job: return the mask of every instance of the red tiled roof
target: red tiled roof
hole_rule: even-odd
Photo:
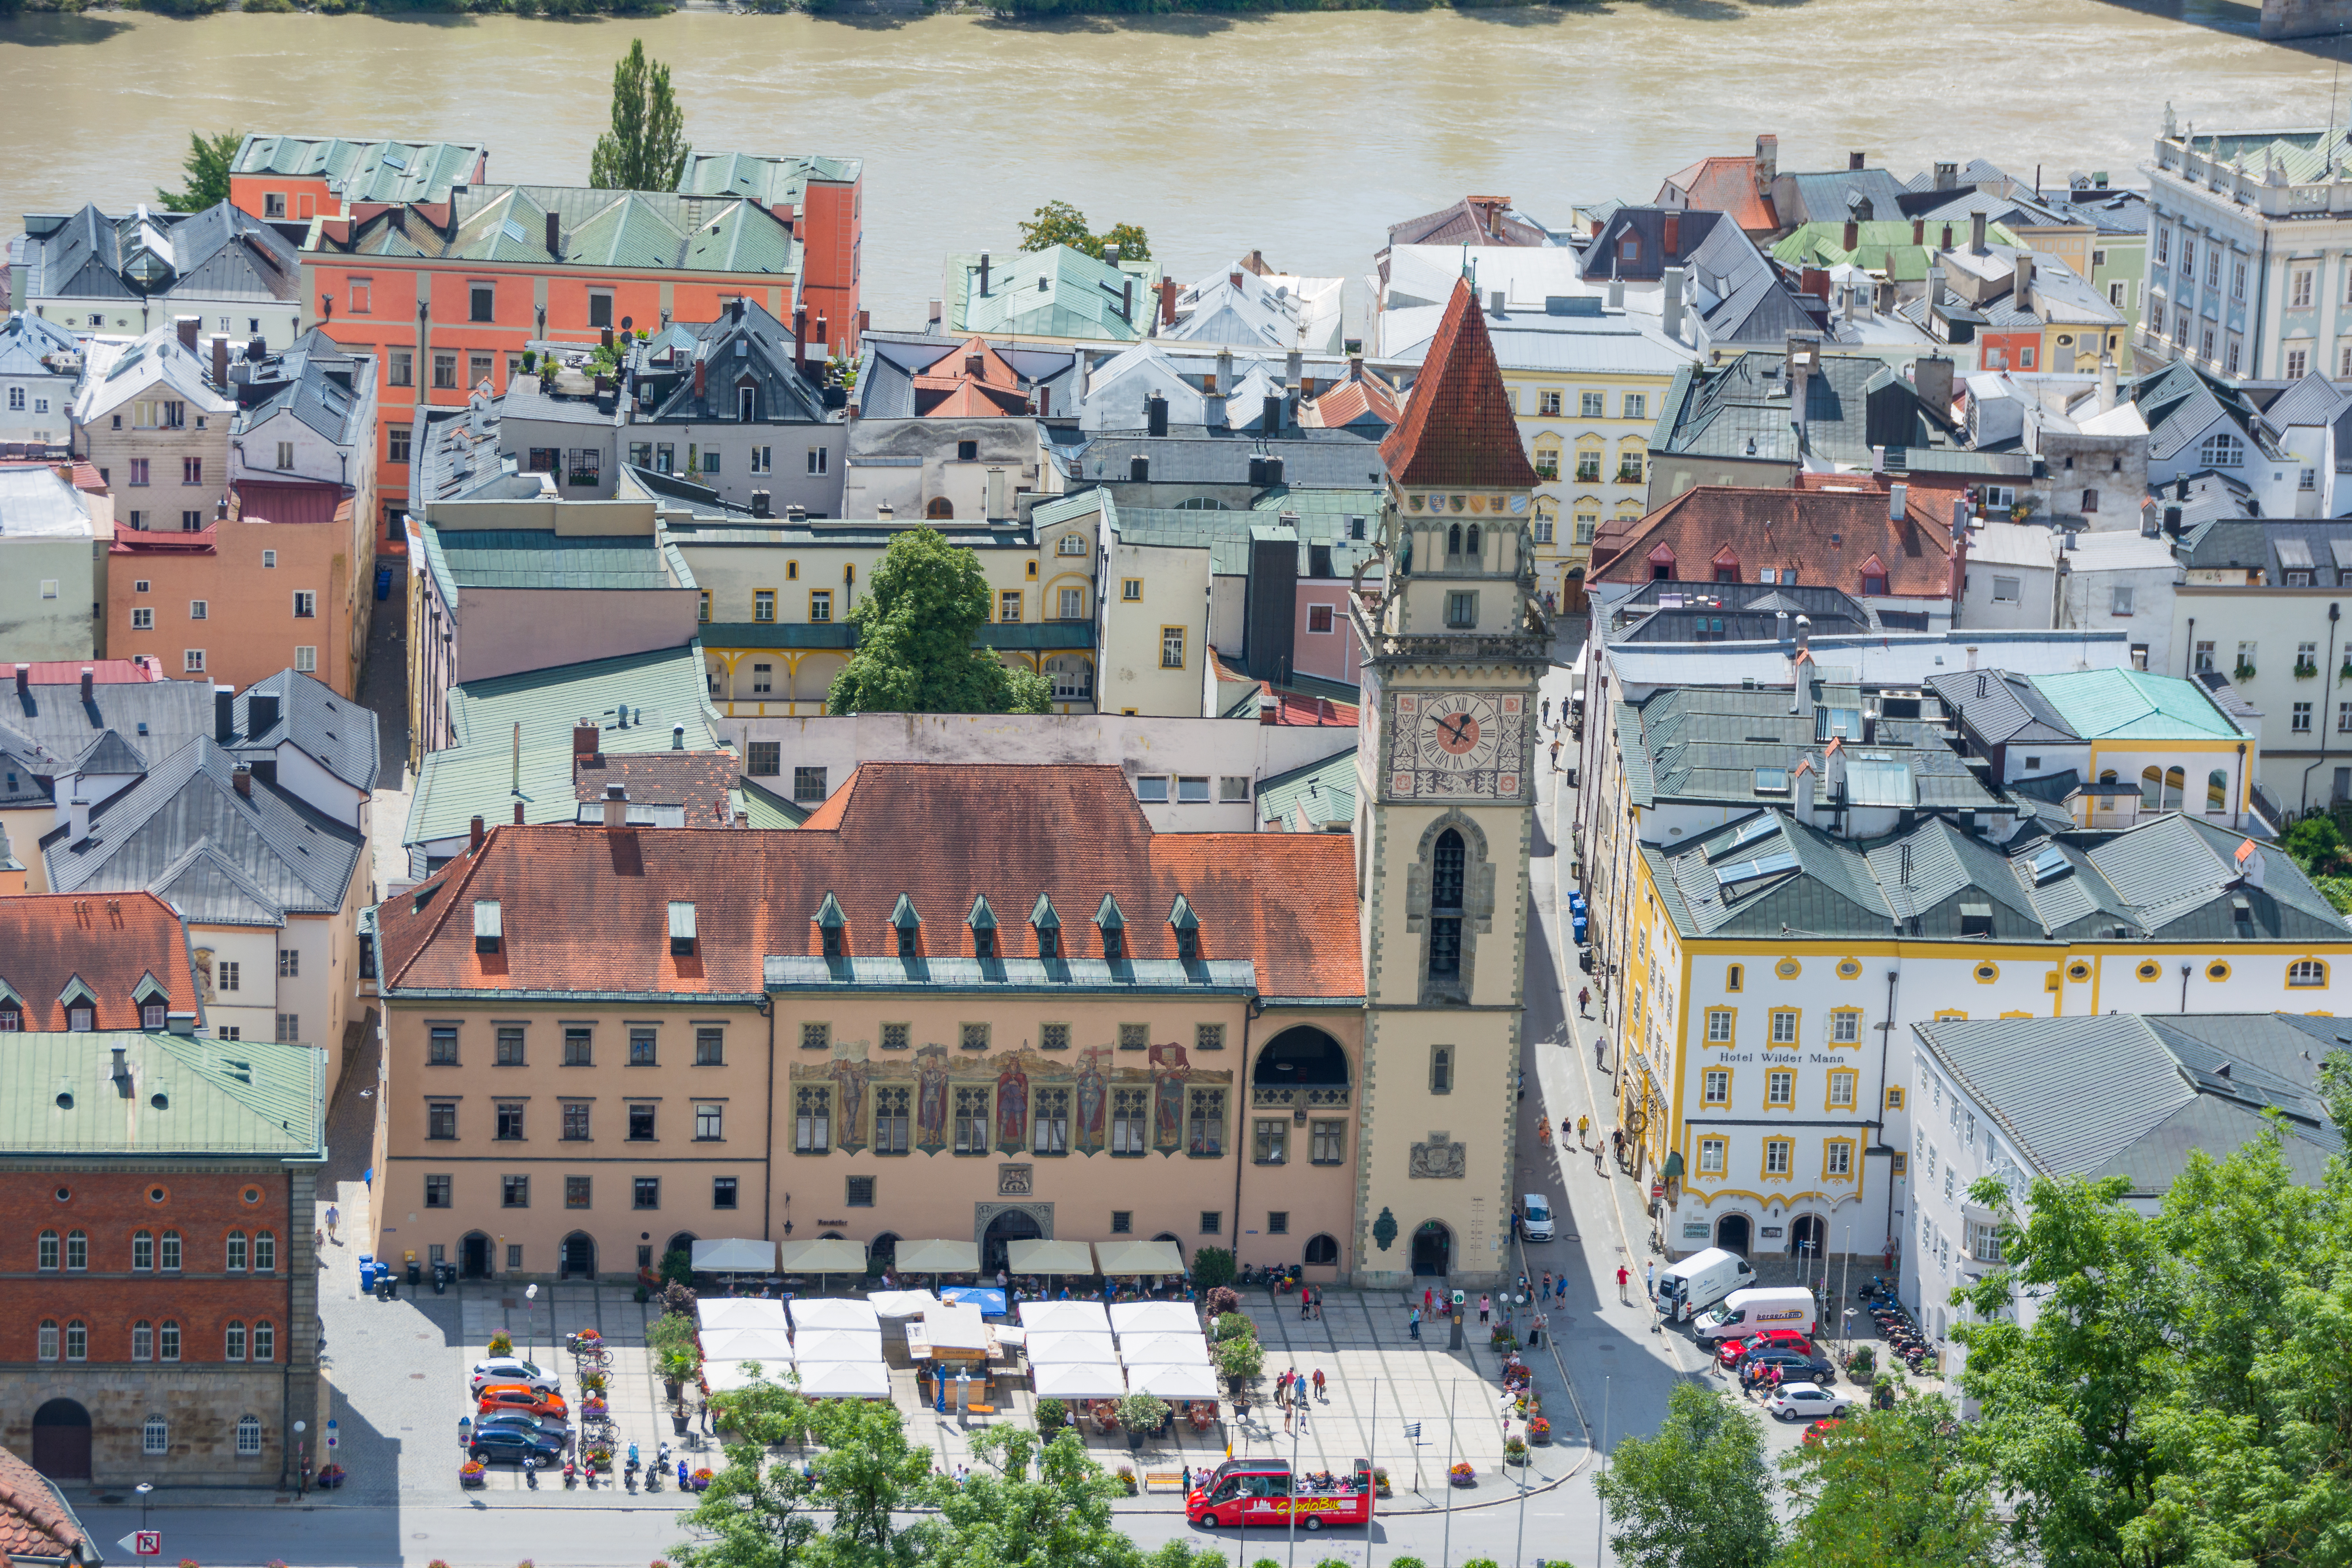
[[[895,953],[889,915],[903,892],[923,918],[922,948],[933,957],[971,952],[963,923],[977,894],[987,894],[1012,954],[1034,950],[1023,928],[1040,892],[1051,895],[1071,957],[1099,955],[1090,922],[1105,894],[1117,897],[1133,958],[1175,958],[1177,943],[1165,920],[1180,892],[1198,914],[1202,959],[1254,961],[1264,994],[1360,996],[1362,989],[1351,850],[1340,836],[1154,834],[1119,767],[864,763],[798,830],[718,830],[499,826],[478,855],[463,856],[416,889],[387,901],[380,917],[386,988],[744,994],[761,990],[764,957],[821,952],[814,917],[829,892],[845,913],[845,947],[852,957]],[[667,903],[676,899],[696,903],[698,954],[673,958],[667,939]],[[500,901],[504,951],[477,954],[469,910],[481,898]]]
[[[1383,441],[1380,451],[1391,477],[1400,484],[1531,489],[1538,480],[1526,455],[1483,317],[1465,279],[1457,282],[1398,425]]]
[[[576,803],[601,802],[609,784],[623,784],[630,805],[686,805],[688,826],[720,826],[732,825],[728,795],[740,773],[735,755],[723,752],[666,751],[638,753],[597,753],[593,756],[575,756],[573,780]]]
[[[1029,397],[1021,385],[1019,374],[981,337],[975,335],[935,363],[931,369],[911,377],[919,414],[922,416],[1001,416],[1026,413]],[[971,367],[975,356],[979,362],[976,374]]]
[[[48,1480],[11,1450],[0,1449],[0,1563],[15,1563],[17,1560],[71,1560],[87,1539]]]
[[[1862,592],[1862,566],[1874,556],[1887,565],[1887,595],[1944,599],[1952,594],[1952,544],[1948,526],[1936,517],[1948,496],[1909,493],[1903,522],[1889,520],[1888,491],[1874,489],[1697,487],[1640,520],[1604,531],[1595,542],[1592,582],[1644,582],[1671,559],[1670,574],[1681,580],[1710,580],[1721,552],[1730,551],[1742,582],[1755,583],[1761,569],[1796,570],[1798,584],[1832,586],[1854,595]]]
[[[235,514],[243,520],[284,524],[313,524],[332,522],[349,517],[350,493],[339,486],[321,482],[299,482],[241,479],[234,486]]]
[[[148,683],[163,679],[160,667],[151,660],[127,658],[123,659],[62,660],[31,661],[29,679],[32,685],[75,685],[82,669],[92,669],[94,685]]]
[[[99,1030],[139,1030],[142,1025],[133,994],[149,973],[168,992],[168,1011],[194,1015],[199,1010],[189,942],[181,920],[167,903],[150,892],[112,894],[29,894],[0,898],[0,979],[23,1000],[26,1031],[64,1032],[68,1022],[62,996],[77,976],[95,996],[94,1027]]]
[[[1367,370],[1362,376],[1341,381],[1318,395],[1303,412],[1300,423],[1322,427],[1339,428],[1368,416],[1393,427],[1402,416],[1394,391],[1384,379]]]
[[[1756,187],[1758,159],[1748,157],[1708,157],[1667,177],[1660,192],[1658,205],[1664,205],[1669,190],[1681,192],[1687,207],[1726,213],[1745,231],[1768,234],[1780,227],[1770,197],[1759,195]]]
[[[1271,682],[1258,679],[1229,666],[1213,647],[1210,656],[1215,678],[1222,686],[1242,684],[1253,686],[1260,695],[1271,694],[1277,700],[1274,722],[1284,725],[1339,727],[1356,727],[1359,723],[1359,706],[1314,694],[1279,687]]]
[[[12,459],[0,462],[0,468],[16,468],[37,467],[49,468],[67,479],[76,489],[97,494],[106,493],[109,487],[93,463],[83,459],[47,461],[39,460]]]

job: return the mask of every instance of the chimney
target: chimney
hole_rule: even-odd
[[[707,396],[707,362],[698,356],[694,363],[693,373],[694,395],[698,402]]]
[[[1785,608],[1775,612],[1777,642],[1786,646],[1790,639],[1789,613]]]
[[[1279,395],[1267,395],[1262,399],[1262,428],[1266,435],[1278,434],[1282,427],[1284,406],[1284,398]]]
[[[1163,279],[1159,286],[1160,324],[1164,327],[1171,327],[1175,322],[1175,305],[1179,289],[1173,279]]]
[[[583,718],[573,728],[572,747],[574,758],[595,756],[601,751],[598,726]]]
[[[126,1058],[126,1047],[119,1044],[111,1047],[111,1063],[110,1079],[116,1085],[126,1086],[131,1076]]]
[[[755,517],[765,518],[772,515],[772,492],[766,489],[756,489],[751,492],[751,514]]]
[[[804,304],[796,304],[793,310],[793,331],[794,340],[793,361],[795,374],[802,379],[806,379],[805,332],[807,310]]]
[[[1915,217],[1913,223],[1912,244],[1916,247],[1925,247],[1925,217]]]
[[[1970,214],[1971,228],[1970,253],[1981,257],[1987,253],[1987,236],[1988,214],[1982,210],[1977,210]]]
[[[1685,294],[1687,272],[1685,268],[1675,266],[1666,268],[1662,275],[1663,286],[1662,325],[1664,335],[1678,342],[1684,327]],[[1674,216],[1669,214],[1670,225]]]
[[[1243,287],[1244,271],[1237,268],[1229,272],[1229,287],[1238,292]]]
[[[1886,470],[1885,457],[1885,447],[1882,445],[1874,445],[1871,449],[1872,457],[1871,473],[1875,477],[1885,474]]]
[[[226,685],[217,685],[213,688],[215,714],[215,741],[226,747],[235,737],[234,702],[234,688]],[[19,666],[21,682],[25,667]]]
[[[1269,692],[1262,690],[1256,699],[1258,721],[1262,725],[1276,725],[1278,721],[1279,706],[1277,699]]]
[[[2116,365],[2113,356],[2103,352],[2099,363],[2099,381],[2097,408],[2101,414],[2115,408],[2118,395]]]
[[[1933,189],[1937,192],[1949,191],[1958,187],[1958,165],[1956,162],[1937,162],[1934,166],[1934,179]]]
[[[991,260],[990,253],[982,252],[980,258],[978,271],[979,294],[984,298],[988,296],[990,291]]]
[[[88,838],[90,831],[90,803],[78,793],[69,802],[69,843],[79,843]],[[242,780],[246,775],[240,769],[236,776]],[[240,784],[240,793],[245,793],[245,787]]]
[[[1816,782],[1815,772],[1811,756],[1807,755],[1801,760],[1795,772],[1794,784],[1795,816],[1799,822],[1809,826],[1814,826],[1816,817]]]
[[[1756,176],[1759,195],[1766,192],[1777,176],[1777,134],[1764,133],[1758,136],[1755,142]]]
[[[1489,313],[1496,318],[1502,318],[1506,313],[1506,292],[1501,289],[1489,290]]]
[[[1907,520],[1907,483],[1896,482],[1890,485],[1888,491],[1888,518],[1890,522],[1899,524]]]
[[[1950,524],[1952,535],[1956,542],[1965,537],[1969,524],[1969,504],[1963,497],[1955,497],[1952,502]]]
[[[1039,385],[1035,390],[1035,413],[1040,417],[1050,417],[1052,411],[1052,387],[1045,385]]]
[[[249,799],[251,795],[251,769],[240,763],[233,769],[231,778],[233,788],[240,797]]]
[[[1948,222],[1941,226],[1940,250],[1949,251],[1953,247],[1955,237],[1953,226]]]
[[[1122,320],[1132,323],[1133,314],[1134,279],[1130,276],[1123,279],[1122,285],[1120,315]]]
[[[94,668],[90,667],[83,667],[79,672],[79,684],[80,700],[85,704],[92,703],[94,697]]]
[[[877,504],[876,512],[877,521],[887,526],[895,521],[895,509],[889,501],[883,501]],[[803,514],[803,509],[797,506],[788,507],[788,519],[796,521]]]
[[[1121,255],[1121,247],[1115,244],[1108,244],[1103,247],[1101,258],[1107,266],[1116,268],[1119,265]]]
[[[2177,538],[2181,529],[2183,509],[2176,505],[2165,507],[2163,513],[2163,529],[2165,533]]]
[[[1865,166],[1865,153],[1861,151],[1851,151],[1849,154],[1848,172],[1856,172],[1864,170]]]
[[[1845,747],[1841,739],[1832,739],[1824,751],[1822,784],[1834,802],[1843,796],[1846,779],[1846,766]]]
[[[978,353],[966,354],[964,361],[964,371],[967,375],[980,379],[984,374],[984,355]]]
[[[820,310],[816,316],[814,332],[814,342],[824,346],[829,353],[830,342],[826,311]]]
[[[1150,482],[1150,458],[1141,455],[1130,456],[1129,478],[1130,482],[1139,483]]]
[[[928,321],[935,328],[943,321],[943,301],[939,299],[932,299],[928,301]]]
[[[1624,286],[1622,279],[1613,276],[1608,282],[1605,298],[1606,309],[1622,311],[1624,307]]]
[[[1300,389],[1303,379],[1303,353],[1294,348],[1286,354],[1285,365],[1285,384],[1294,391]]]
[[[197,352],[201,324],[201,317],[193,315],[182,315],[174,318],[174,323],[180,346],[193,357]]]
[[[551,257],[560,257],[562,253],[560,245],[561,226],[560,216],[555,211],[545,214],[544,226],[544,247]]]
[[[1941,419],[1949,419],[1952,404],[1953,380],[1953,361],[1939,355],[1930,355],[1915,360],[1913,367],[1913,388],[1917,400]]]
[[[1667,209],[1663,216],[1662,259],[1670,263],[1679,256],[1679,226],[1680,213],[1678,209]]]
[[[1797,647],[1800,653],[1809,653],[1811,622],[1809,616],[1799,614],[1794,622]]]
[[[484,845],[486,834],[485,819],[478,814],[469,819],[469,851],[478,856]]]
[[[212,379],[215,388],[226,389],[228,384],[228,365],[227,341],[225,336],[215,335],[212,340]]]
[[[16,693],[20,700],[29,700],[30,670],[30,664],[21,662],[15,665],[15,678]]]
[[[1844,222],[1842,239],[1843,248],[1850,254],[1858,249],[1859,238],[1859,224],[1857,219],[1850,215]]]
[[[681,722],[673,725],[671,750],[681,751],[685,750],[685,727]]]
[[[523,826],[525,822],[525,805],[521,800],[518,800],[513,803],[512,813],[512,819],[515,826]]]
[[[625,826],[625,817],[627,798],[625,786],[618,784],[607,784],[602,804],[603,813],[603,826],[609,830],[621,828]]]
[[[1363,377],[1364,357],[1361,353],[1353,353],[1349,356],[1348,380],[1352,383],[1361,381]]]
[[[247,732],[248,739],[262,736],[277,725],[280,699],[276,695],[248,689]]]
[[[2021,253],[2015,258],[2011,301],[2017,309],[2029,310],[2032,309],[2032,291],[2033,278],[2033,259],[2030,253]]]

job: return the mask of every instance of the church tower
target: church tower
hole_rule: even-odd
[[[1476,298],[1466,282],[1456,285],[1402,417],[1381,449],[1389,475],[1379,535],[1386,576],[1379,590],[1358,595],[1352,616],[1367,653],[1360,711],[1356,834],[1360,926],[1367,998],[1355,1257],[1359,1284],[1391,1288],[1419,1273],[1475,1289],[1507,1279],[1516,1079],[1522,1034],[1528,873],[1534,831],[1538,683],[1549,660],[1549,634],[1537,602],[1529,521],[1536,475],[1527,458]]]

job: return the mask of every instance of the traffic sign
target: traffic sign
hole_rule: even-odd
[[[123,1551],[136,1556],[159,1556],[162,1551],[160,1531],[135,1531],[118,1543]]]

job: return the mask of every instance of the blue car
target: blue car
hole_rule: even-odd
[[[500,1461],[520,1463],[528,1454],[541,1468],[560,1467],[564,1450],[563,1443],[535,1429],[503,1423],[478,1428],[473,1435],[469,1452],[472,1458],[485,1464]]]

